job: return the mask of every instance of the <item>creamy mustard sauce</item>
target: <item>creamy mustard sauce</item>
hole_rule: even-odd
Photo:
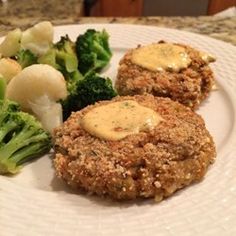
[[[202,52],[201,50],[200,55],[201,59],[208,64],[211,62],[214,62],[216,59],[214,56],[205,52]]]
[[[184,47],[168,43],[157,43],[141,47],[135,50],[132,54],[131,60],[133,63],[143,67],[152,71],[172,71],[176,72],[180,71],[180,70],[188,67],[191,62],[191,60]]]
[[[153,129],[162,119],[160,115],[151,109],[138,104],[137,101],[127,100],[125,101],[115,102],[97,107],[94,108],[86,114],[84,116],[81,121],[81,125],[86,131],[92,135],[102,139],[109,140],[113,140],[113,141],[122,139],[129,135],[138,133],[141,131],[147,131]]]

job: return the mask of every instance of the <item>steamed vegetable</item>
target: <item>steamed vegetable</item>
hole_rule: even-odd
[[[3,76],[7,83],[16,75],[22,70],[22,69],[19,63],[18,64],[15,60],[8,58],[4,58],[0,59],[0,74]]]
[[[106,31],[98,31],[91,29],[88,30],[77,38],[76,42],[71,41],[68,35],[64,36],[56,43],[52,43],[53,33],[53,29],[50,22],[41,22],[21,33],[20,35],[18,31],[20,45],[17,52],[12,57],[17,61],[13,61],[24,71],[17,71],[13,68],[8,70],[15,76],[9,84],[7,90],[7,97],[19,103],[23,110],[34,114],[42,123],[45,128],[51,132],[53,128],[61,124],[62,120],[62,107],[64,119],[68,117],[72,111],[80,110],[87,105],[92,104],[96,101],[110,99],[116,95],[110,80],[100,76],[95,72],[99,71],[109,63],[112,54],[108,42],[109,37]],[[5,74],[3,75],[9,82],[13,75],[9,78]],[[4,60],[13,60],[8,58],[4,58]],[[54,95],[58,91],[58,96]],[[51,71],[54,67],[54,72]]]
[[[109,63],[112,54],[108,42],[109,37],[105,29],[101,32],[90,29],[85,34],[81,35],[77,38],[76,42],[72,42],[67,35],[61,38],[58,42],[53,44],[53,28],[50,22],[41,22],[23,32],[19,29],[14,30],[8,34],[0,45],[0,58],[5,57],[0,60],[0,174],[13,174],[17,172],[22,164],[29,161],[33,158],[48,152],[51,146],[51,138],[47,131],[52,132],[53,129],[62,123],[62,106],[64,120],[70,115],[72,111],[77,111],[88,105],[100,100],[107,100],[117,95],[109,78],[104,78],[96,73],[102,69]],[[27,113],[33,114],[37,119],[37,121],[33,116]]]
[[[99,71],[103,68],[108,64],[110,60],[112,55],[111,50],[110,50],[108,41],[109,37],[108,33],[104,30],[100,32],[92,29],[90,29],[85,32],[85,34],[79,35],[76,41],[76,51],[79,62],[78,70],[83,74],[89,73],[87,72],[92,71]]]
[[[13,102],[6,100],[0,100],[0,174],[13,174],[19,171],[22,164],[29,161],[38,156],[46,153],[50,150],[51,146],[51,139],[49,134],[44,131],[40,123],[32,116],[26,113],[19,111],[19,105]]]
[[[5,98],[5,93],[7,84],[6,81],[0,73],[0,100],[1,100]]]
[[[31,112],[40,120],[42,124],[45,129],[51,132],[55,127],[59,126],[62,122],[62,109],[61,105],[58,101],[65,99],[67,97],[67,93],[66,84],[63,75],[59,71],[48,65],[36,64],[25,68],[16,76],[11,80],[7,87],[6,96],[9,99],[19,103],[24,111]]]
[[[79,102],[76,100],[77,88],[79,81],[83,79],[83,77],[79,71],[78,70],[78,60],[75,51],[74,47],[75,47],[74,43],[70,40],[68,36],[66,35],[65,37],[61,37],[60,41],[59,41],[55,44],[53,46],[47,53],[39,58],[39,63],[51,65],[62,73],[65,79],[68,93],[68,97],[64,100],[60,101],[62,102],[63,110],[63,117],[67,117],[66,113],[67,114],[70,114],[72,110],[73,105],[70,104]]]
[[[34,55],[31,51],[27,49],[28,50],[21,49],[17,54],[16,56],[17,62],[21,65],[22,69],[31,65],[39,63],[37,61],[37,59],[38,59],[36,55]]]
[[[0,56],[6,57],[10,57],[15,56],[20,49],[20,44],[21,40],[22,32],[20,29],[16,29],[14,30],[9,32],[6,36],[2,43],[0,45]]]
[[[8,33],[4,40],[3,41],[0,45],[0,56],[5,57],[12,57],[16,56],[19,51],[22,50],[28,50],[36,56],[45,54],[48,51],[50,47],[53,42],[53,35],[54,33],[52,24],[48,21],[43,21],[26,30],[22,32],[20,29],[16,29]]]
[[[29,50],[36,55],[42,55],[46,53],[50,47],[53,41],[53,28],[52,24],[48,21],[44,21],[39,23],[28,29],[22,33],[21,42],[21,49],[27,49]]]
[[[39,58],[38,62],[44,64],[48,64],[52,66],[63,74],[67,85],[68,96],[65,100],[61,101],[63,108],[63,118],[65,119],[74,111],[81,109],[87,105],[95,103],[97,101],[110,99],[117,95],[112,86],[110,79],[103,78],[95,73],[95,71],[104,67],[110,61],[111,53],[108,44],[108,34],[104,31],[100,32],[93,30],[88,30],[85,34],[78,37],[76,44],[69,39],[68,35],[61,37],[61,39],[49,49],[47,53]],[[80,72],[85,72],[83,65],[85,58],[89,57],[92,56],[93,60],[89,62],[89,69],[85,71],[87,74],[83,76]],[[82,53],[78,55],[78,51],[82,51]],[[75,50],[75,46],[77,50],[77,56]]]
[[[66,100],[62,102],[64,119],[65,119],[69,116],[72,111],[76,111],[81,109],[87,106],[88,105],[93,104],[97,101],[104,100],[109,100],[115,96],[117,95],[117,94],[114,89],[113,89],[111,80],[108,78],[104,78],[95,73],[95,72],[92,71],[86,75],[84,79],[81,80],[77,83],[76,90],[73,94],[70,94]]]
[[[82,76],[78,70],[78,61],[74,48],[75,46],[73,42],[69,39],[68,35],[67,35],[63,37],[48,50],[48,52],[39,58],[38,62],[42,64],[46,64],[50,65],[61,72],[63,75],[66,81],[69,94],[73,93],[73,92],[76,88],[77,81],[81,79],[83,77]]]

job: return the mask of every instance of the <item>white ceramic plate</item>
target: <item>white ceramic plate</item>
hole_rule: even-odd
[[[216,162],[210,169],[203,181],[178,192],[172,197],[157,204],[150,200],[141,202],[129,203],[116,203],[96,197],[89,197],[82,194],[75,194],[54,177],[50,156],[46,156],[26,166],[20,174],[11,178],[0,176],[0,234],[5,236],[12,235],[32,236],[39,235],[97,235],[101,236],[120,235],[143,235],[169,235],[236,235],[236,129],[235,124],[236,118],[236,47],[214,39],[186,32],[170,29],[143,26],[123,25],[75,25],[55,27],[56,39],[67,33],[74,40],[78,34],[83,33],[87,28],[106,29],[111,36],[110,41],[114,53],[110,67],[103,73],[115,79],[118,62],[126,50],[139,44],[151,43],[163,39],[169,41],[185,43],[213,54],[217,57],[217,62],[212,65],[218,84],[219,90],[213,92],[197,112],[204,117],[207,127],[213,136],[217,146],[218,153]]]

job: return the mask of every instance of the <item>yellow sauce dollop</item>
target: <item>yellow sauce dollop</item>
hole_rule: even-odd
[[[212,55],[202,51],[201,50],[200,55],[201,59],[208,64],[212,62],[216,61],[216,58]]]
[[[147,131],[153,129],[162,119],[160,115],[151,109],[138,104],[136,101],[131,100],[122,101],[116,102],[111,103],[94,108],[84,115],[81,121],[81,125],[86,131],[92,135],[102,139],[109,140],[113,141],[122,139],[129,135],[138,133],[141,131]]]
[[[191,62],[191,60],[184,47],[169,43],[154,43],[156,44],[152,44],[135,49],[132,54],[131,61],[135,64],[150,70],[153,71],[172,71],[176,72],[180,71],[180,70],[188,67]]]

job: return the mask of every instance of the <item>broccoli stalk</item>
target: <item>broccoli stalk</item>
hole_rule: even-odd
[[[7,101],[0,100],[0,174],[13,174],[19,171],[22,164],[31,160],[35,157],[42,155],[46,153],[50,150],[51,146],[51,139],[49,134],[44,131],[40,123],[32,116],[26,113],[19,111],[19,107],[16,103],[6,100]]]
[[[92,29],[90,29],[85,32],[85,34],[79,35],[77,39],[75,44],[76,46],[76,51],[79,62],[78,68],[80,72],[84,75],[90,71],[99,71],[103,68],[108,64],[110,60],[112,55],[111,50],[110,50],[108,41],[109,37],[108,33],[104,30],[100,32]]]

